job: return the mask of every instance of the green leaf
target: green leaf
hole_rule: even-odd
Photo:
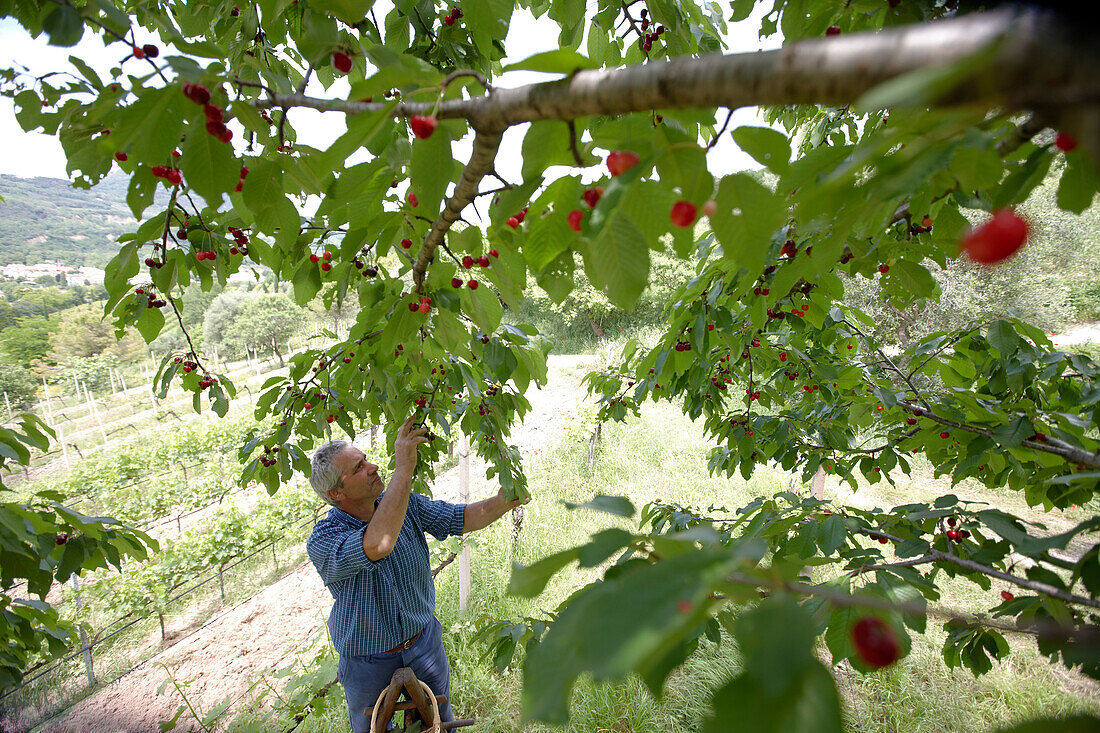
[[[779,175],[785,174],[789,169],[791,154],[790,144],[787,136],[776,130],[767,127],[743,126],[733,130],[732,135],[734,140],[742,150],[763,165]]]
[[[523,710],[525,718],[565,724],[569,717],[569,693],[577,677],[586,670],[597,680],[623,677],[633,671],[645,676],[694,629],[698,629],[705,613],[704,602],[713,587],[737,561],[724,551],[706,550],[686,553],[653,565],[634,566],[600,583],[587,586],[575,594],[539,645],[530,652],[524,667]],[[646,681],[652,687],[662,681],[650,676]],[[683,611],[685,601],[691,606],[688,612]]]
[[[586,272],[593,284],[603,289],[613,304],[624,309],[631,309],[644,289],[649,275],[649,251],[644,237],[630,217],[620,211],[614,214],[602,231],[599,240],[582,249]]]
[[[1084,154],[1080,152],[1074,152],[1066,155],[1066,166],[1061,178],[1057,195],[1057,203],[1059,208],[1079,214],[1091,205],[1097,192],[1098,184],[1097,176],[1090,159]]]
[[[819,525],[818,536],[818,544],[822,554],[829,555],[842,547],[846,541],[847,531],[843,518],[838,515],[831,515]]]
[[[524,137],[522,145],[522,165],[521,174],[525,182],[540,179],[547,167],[554,165],[572,166],[577,165],[570,152],[568,127],[563,121],[534,121],[530,126]],[[509,215],[515,214],[515,209]]]
[[[704,733],[727,733],[736,729],[764,733],[840,733],[843,729],[839,698],[835,682],[827,669],[816,659],[810,664],[801,668],[788,687],[778,693],[768,694],[756,678],[748,674],[742,674],[715,691],[712,700],[715,715],[707,721],[703,729]]]
[[[186,180],[186,184],[204,198],[209,205],[218,206],[222,203],[222,195],[232,190],[239,180],[240,166],[234,158],[233,149],[230,143],[224,143],[204,130],[205,118],[200,111],[199,115],[191,119],[186,138],[181,149],[180,167]]]
[[[148,88],[144,90],[138,100],[131,105],[120,110],[110,138],[118,150],[128,151],[131,156],[151,166],[162,164],[179,143],[186,114],[191,111],[185,105],[191,105],[175,84],[160,88]],[[217,141],[204,130],[201,134],[223,147],[229,147]]]
[[[563,48],[556,50],[538,53],[504,67],[503,72],[522,70],[547,73],[555,73],[570,74],[579,69],[592,69],[599,68],[600,64],[575,51]]]
[[[57,7],[53,10],[43,19],[42,28],[48,34],[50,45],[69,47],[76,45],[80,40],[83,34],[84,24],[79,12],[74,6],[66,4]]]
[[[414,141],[410,169],[410,191],[415,192],[419,200],[418,212],[432,218],[439,212],[442,199],[454,173],[456,165],[451,152],[451,139],[448,123],[441,123],[430,138]]]
[[[935,298],[939,292],[939,284],[928,270],[919,263],[907,260],[899,260],[892,269],[892,273],[901,287],[906,293],[918,298]]]
[[[151,343],[161,331],[165,322],[164,316],[159,308],[146,308],[138,318],[135,325],[138,330],[147,343]]]
[[[483,285],[476,289],[460,288],[460,296],[463,312],[470,317],[483,333],[490,334],[494,332],[499,325],[503,314],[503,308],[495,293]]]
[[[991,432],[992,438],[1004,447],[1017,447],[1025,440],[1030,439],[1035,433],[1034,425],[1024,416],[1018,416],[1008,424],[1004,424],[993,428]]]
[[[972,147],[960,147],[951,159],[950,169],[959,181],[962,190],[969,192],[989,187],[999,182],[1003,169],[1003,162],[1000,156],[993,150],[983,150]]]
[[[578,557],[578,547],[552,554],[527,567],[514,563],[511,578],[508,589],[509,594],[532,599],[542,593],[552,576]]]
[[[746,173],[738,173],[723,177],[716,198],[718,210],[710,220],[716,236],[722,246],[725,258],[732,261],[755,277],[764,267],[772,236],[783,222],[786,212],[782,203],[774,193]]]
[[[598,495],[586,502],[578,503],[563,501],[564,505],[570,509],[589,509],[624,517],[632,517],[636,511],[634,506],[630,500],[622,496]]]

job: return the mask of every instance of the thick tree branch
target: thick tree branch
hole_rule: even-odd
[[[502,138],[502,132],[476,133],[470,160],[464,170],[452,196],[448,200],[440,216],[435,222],[421,247],[413,269],[415,287],[419,290],[423,283],[427,268],[433,257],[436,248],[442,243],[445,233],[454,222],[459,219],[461,212],[477,195],[480,181],[493,170],[495,157]]]

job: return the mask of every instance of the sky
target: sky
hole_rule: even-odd
[[[44,35],[35,40],[11,18],[0,20],[0,67],[27,66],[35,75],[71,67],[67,57],[75,54],[103,76],[125,56],[118,43],[112,48],[105,47],[100,36],[87,31],[78,46],[70,48],[49,46]],[[0,98],[0,174],[28,177],[40,176],[66,178],[65,159],[60,143],[52,136],[22,130],[14,117],[14,106],[10,98]],[[506,54],[505,65],[537,53],[557,48],[557,27],[546,18],[535,20],[527,10],[517,10],[513,17],[505,44]],[[290,120],[298,132],[298,141],[323,148],[346,130],[341,113],[298,109],[290,112]],[[726,38],[729,52],[746,52],[778,47],[782,40],[777,36],[762,42],[757,37],[761,9],[746,21],[731,26]],[[718,175],[760,166],[736,147],[728,131],[708,156],[711,172]],[[511,128],[505,135],[497,161],[497,169],[506,179],[520,181],[520,147],[527,125]],[[556,78],[561,76],[515,71],[493,79],[498,88],[511,88]],[[314,82],[307,89],[307,94],[319,97],[342,98],[349,88],[346,82],[339,81],[326,90]],[[754,108],[742,108],[734,113],[729,131],[741,125],[764,125]],[[472,137],[454,143],[453,152],[459,161],[468,160]],[[595,180],[605,173],[601,167],[581,172],[584,180]],[[139,32],[139,42],[159,42],[155,37],[143,38]],[[383,9],[381,2],[376,4],[380,13]]]

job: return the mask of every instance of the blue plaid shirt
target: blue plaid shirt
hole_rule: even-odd
[[[429,532],[439,540],[462,533],[465,505],[433,500],[412,492],[401,529],[392,553],[376,562],[365,556],[362,545],[367,523],[334,507],[315,525],[307,542],[307,553],[335,601],[328,623],[335,649],[340,655],[361,656],[387,651],[406,641],[422,630],[432,618],[435,606],[435,593],[425,532]]]

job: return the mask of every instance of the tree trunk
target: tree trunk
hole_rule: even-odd
[[[273,337],[272,344],[274,352],[278,358],[280,367],[285,367],[285,362],[278,347],[277,341]]]
[[[599,324],[598,325],[592,317],[591,312],[586,310],[585,314],[589,322],[592,329],[598,338],[604,338],[605,333]]]

